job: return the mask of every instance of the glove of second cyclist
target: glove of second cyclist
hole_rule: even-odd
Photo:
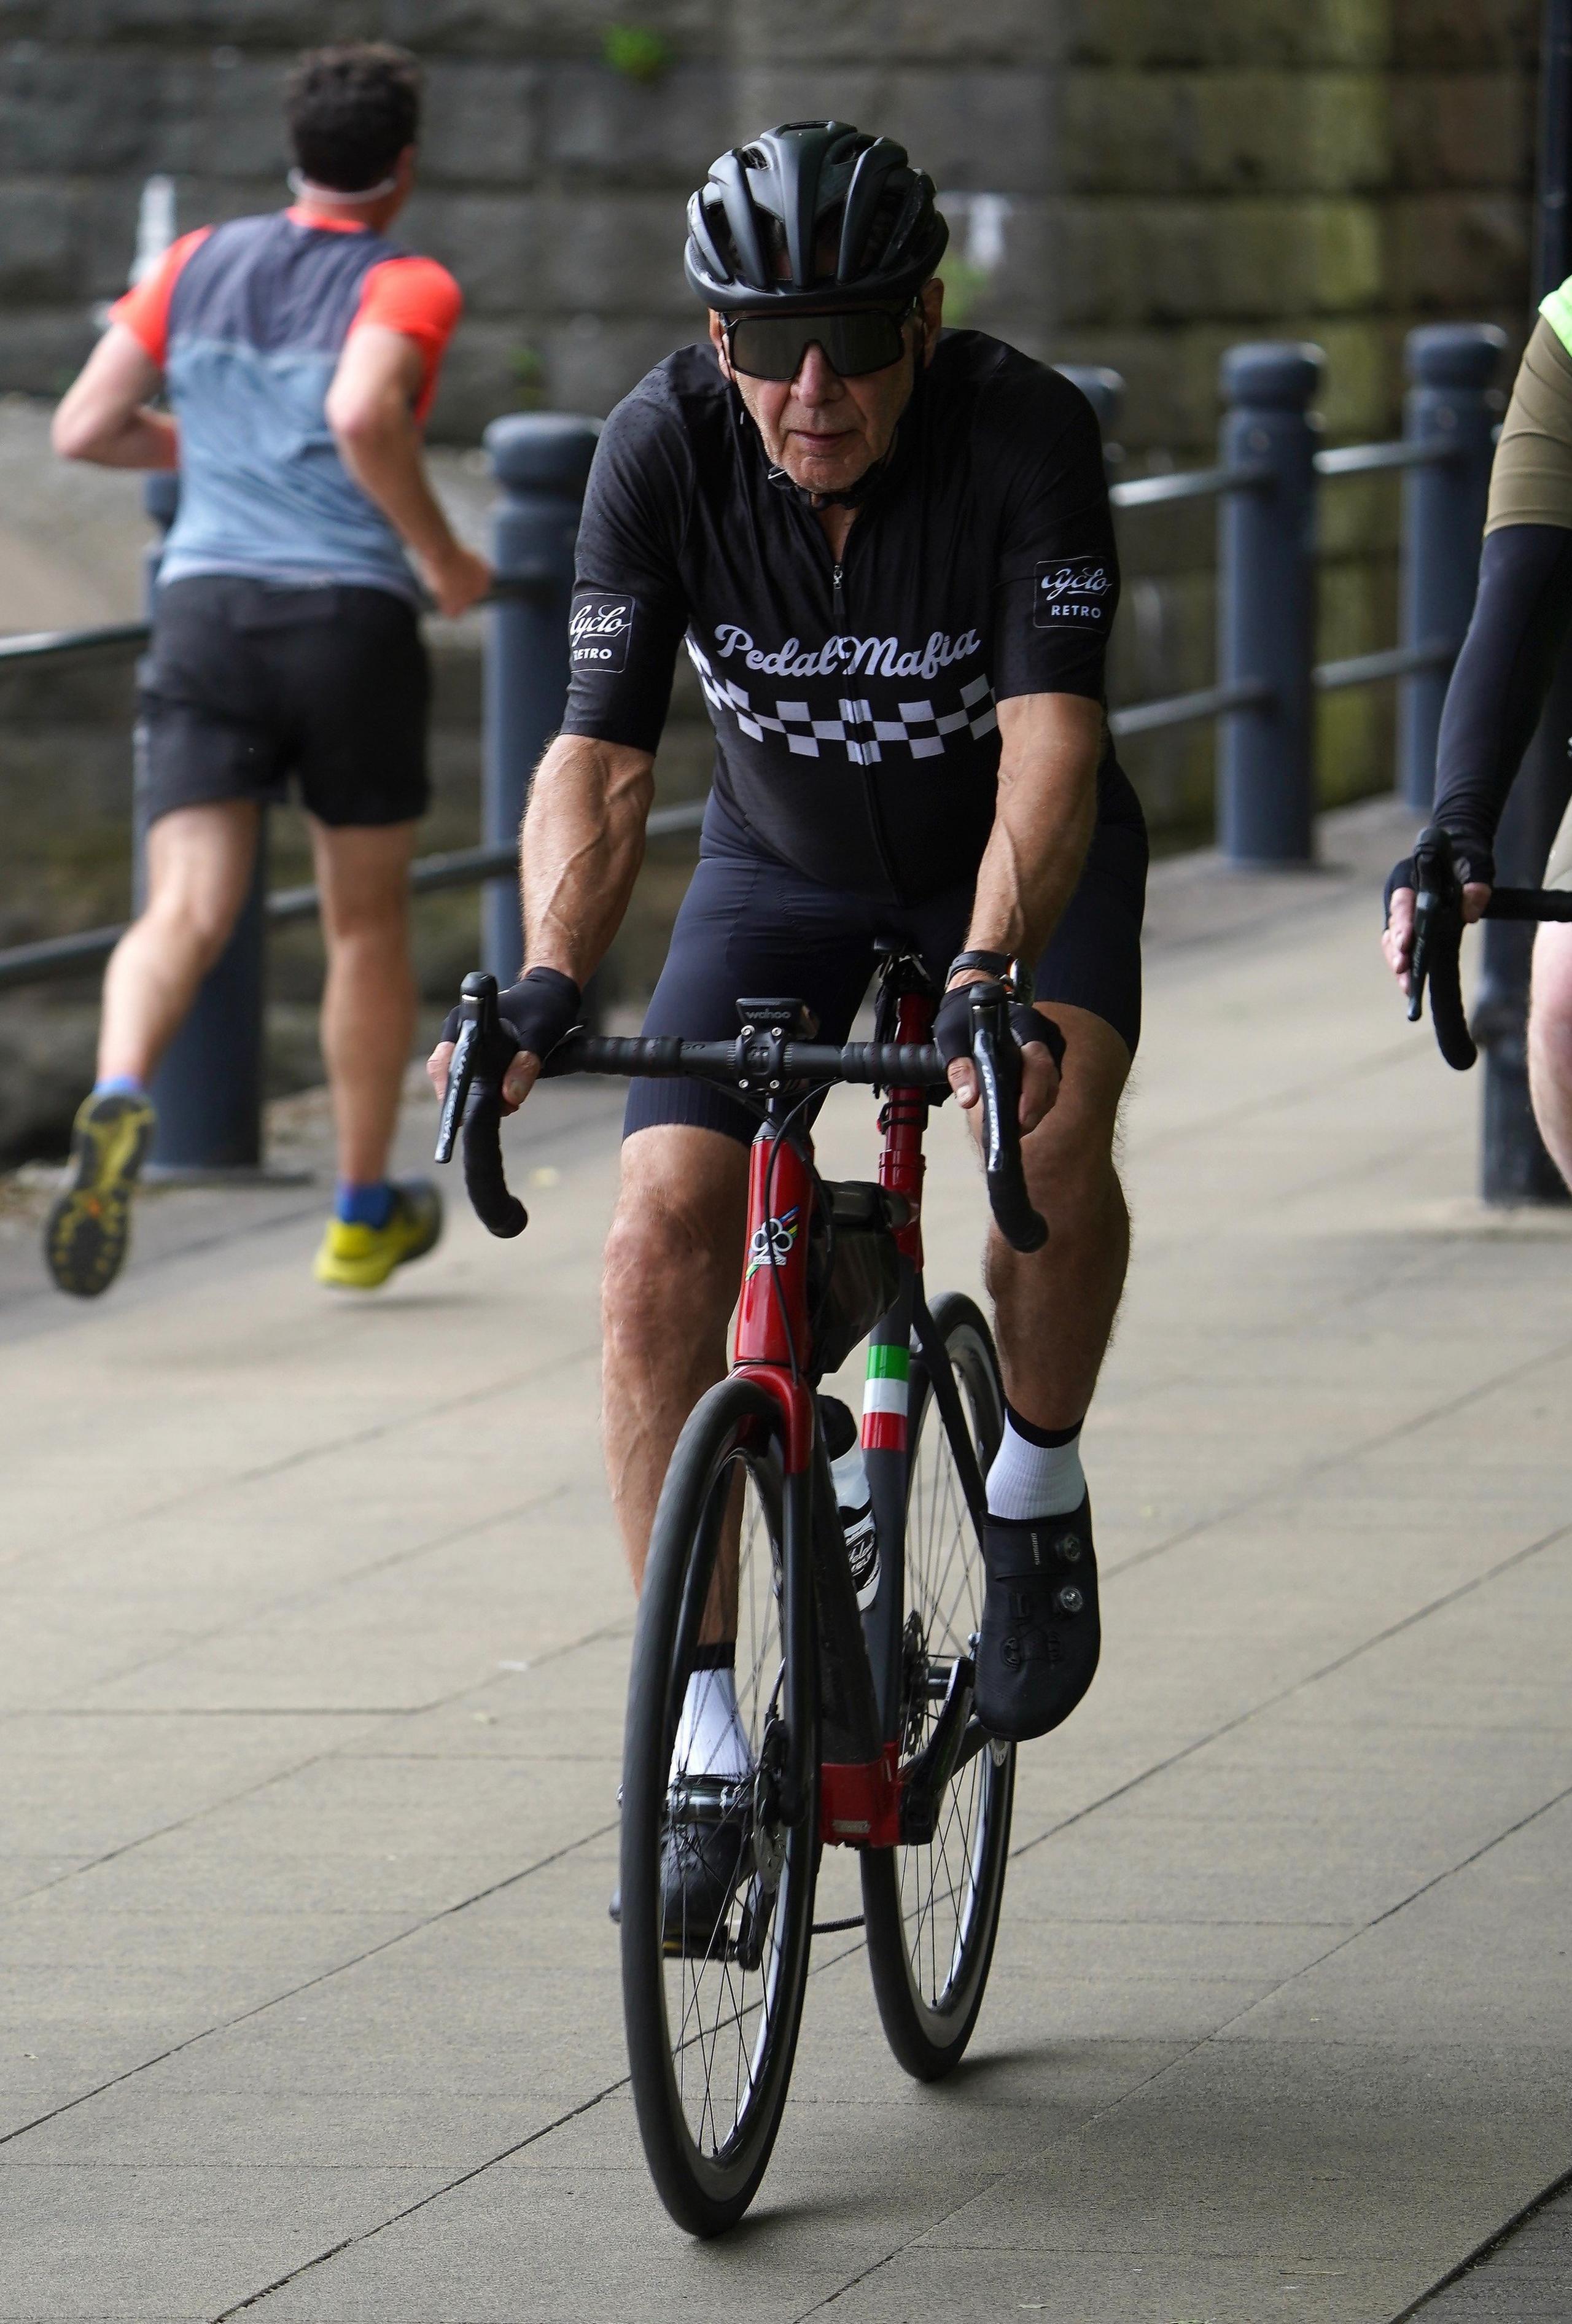
[[[498,993],[497,1010],[504,1034],[512,1046],[507,1057],[487,1065],[499,1074],[518,1051],[526,1051],[544,1060],[579,1020],[581,997],[580,987],[566,973],[541,965],[528,971],[519,982]],[[456,1041],[464,1019],[462,1004],[449,1010],[439,1037],[444,1041]]]
[[[946,1065],[970,1058],[972,1052],[971,1006],[973,985],[959,985],[945,991],[935,1017],[933,1038]],[[1065,1049],[1064,1037],[1058,1025],[1025,1002],[1013,1000],[1008,1003],[1008,1020],[1018,1047],[1039,1041],[1048,1047],[1057,1070],[1062,1064]]]

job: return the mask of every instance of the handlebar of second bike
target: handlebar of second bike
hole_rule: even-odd
[[[627,1077],[695,1077],[730,1086],[745,1095],[776,1095],[788,1085],[858,1084],[948,1092],[945,1064],[934,1044],[855,1043],[839,1046],[783,1039],[777,1032],[755,1029],[731,1041],[687,1041],[667,1037],[620,1038],[572,1033],[544,1061],[542,1077],[583,1073]],[[498,1237],[515,1238],[527,1224],[527,1212],[506,1185],[500,1144],[501,1082],[516,1049],[497,1017],[497,981],[485,972],[472,972],[462,986],[463,1019],[450,1065],[435,1153],[438,1163],[448,1162],[461,1126],[467,1192],[479,1218]],[[1047,1241],[1048,1227],[1029,1201],[1022,1160],[1020,1123],[1021,1056],[1010,1027],[1003,986],[990,980],[972,985],[972,1048],[983,1109],[983,1154],[990,1204],[1001,1231],[1013,1247],[1029,1253]]]
[[[1408,1010],[1410,1021],[1419,1020],[1427,984],[1437,1043],[1446,1062],[1459,1072],[1471,1068],[1478,1056],[1462,997],[1460,967],[1463,928],[1463,886],[1457,872],[1451,834],[1438,825],[1422,831],[1414,849],[1415,916]],[[1495,919],[1524,921],[1572,921],[1572,891],[1493,887],[1484,917]]]

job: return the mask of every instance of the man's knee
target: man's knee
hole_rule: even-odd
[[[602,1305],[608,1332],[618,1336],[682,1335],[687,1325],[711,1329],[717,1306],[728,1312],[738,1268],[746,1152],[715,1133],[662,1127],[638,1134],[624,1149],[624,1180],[606,1246]],[[698,1141],[692,1157],[682,1150],[685,1140]]]

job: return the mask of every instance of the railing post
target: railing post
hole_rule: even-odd
[[[1313,857],[1314,777],[1312,670],[1315,627],[1316,482],[1313,460],[1318,426],[1308,409],[1321,380],[1324,358],[1319,347],[1305,343],[1260,343],[1232,347],[1222,358],[1221,388],[1225,408],[1219,438],[1222,464],[1267,466],[1271,477],[1260,486],[1223,495],[1219,511],[1217,637],[1219,685],[1265,682],[1271,699],[1225,715],[1218,737],[1217,842],[1229,862],[1244,867],[1306,863]]]
[[[155,1177],[202,1177],[219,1172],[255,1172],[262,1163],[265,978],[266,809],[260,817],[256,862],[248,897],[225,951],[199,987],[195,1001],[161,1062],[151,1085],[158,1122],[147,1169]],[[134,905],[139,911],[144,899],[146,824],[142,789],[143,757],[140,733],[136,747],[136,788],[134,811]],[[179,494],[178,475],[163,472],[147,477],[143,504],[163,532],[173,521]],[[149,614],[160,549],[156,543],[148,555]]]
[[[482,836],[487,845],[515,844],[532,770],[563,715],[569,676],[569,618],[578,518],[598,429],[594,420],[572,415],[532,413],[505,416],[485,429],[484,442],[504,495],[493,516],[493,560],[501,595],[490,611],[485,666]],[[496,880],[483,889],[481,936],[484,964],[505,985],[516,980],[523,956],[517,880]]]
[[[1491,391],[1505,341],[1505,333],[1492,325],[1424,326],[1407,334],[1404,364],[1411,384],[1405,400],[1404,438],[1410,444],[1447,447],[1454,456],[1405,471],[1402,490],[1400,643],[1408,648],[1460,644],[1473,608],[1489,486],[1495,410]],[[1438,736],[1450,669],[1439,666],[1401,680],[1399,699],[1399,787],[1404,801],[1422,816],[1433,799]]]

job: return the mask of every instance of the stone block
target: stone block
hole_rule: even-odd
[[[892,65],[948,64],[969,69],[988,62],[1016,69],[1055,63],[1062,52],[1061,11],[1035,0],[982,0],[960,13],[942,0],[865,0],[849,7],[844,0],[800,0],[785,8],[775,0],[740,0],[735,11],[735,54],[744,69],[805,65],[822,71],[878,59]]]
[[[0,300],[20,302],[50,300],[82,295],[85,250],[81,201],[68,188],[51,188],[38,180],[0,180]]]
[[[1387,175],[1386,81],[1374,72],[1259,72],[1160,73],[1120,71],[1066,75],[1061,99],[1060,168],[1066,188],[1087,192],[1331,192],[1381,184]]]
[[[1391,103],[1393,165],[1396,182],[1403,188],[1516,187],[1527,197],[1532,192],[1535,89],[1528,74],[1503,72],[1424,72],[1393,77]]]
[[[1405,65],[1457,68],[1508,67],[1536,75],[1542,11],[1535,0],[1396,0],[1392,30],[1394,51]]]
[[[555,401],[545,391],[545,360],[538,346],[539,328],[522,321],[509,322],[467,315],[448,349],[427,431],[432,442],[474,446],[489,420],[518,409]]]
[[[420,190],[399,226],[411,245],[439,260],[455,274],[464,291],[467,312],[513,315],[539,302],[546,257],[542,207],[537,198],[504,193],[456,193]]]
[[[347,40],[389,37],[384,20],[389,12],[375,0],[59,0],[51,18],[54,37],[98,48],[112,43],[194,44],[216,41],[242,46],[289,50]]]
[[[746,134],[772,121],[814,116],[834,106],[837,115],[899,139],[940,188],[1020,195],[1046,191],[1054,181],[1055,151],[1052,82],[1034,71],[948,70],[898,64],[869,66],[828,74],[820,66],[791,65],[754,69],[740,77],[736,115]]]
[[[554,198],[541,205],[541,298],[568,311],[588,309],[612,314],[652,310],[674,317],[689,335],[698,335],[705,318],[682,274],[682,253],[686,232],[684,203],[674,192],[654,196],[610,193]]]
[[[731,0],[648,0],[633,11],[621,0],[385,0],[376,10],[379,36],[404,42],[424,55],[435,53],[528,58],[599,55],[606,31],[631,19],[665,37],[679,53],[720,55],[727,43]]]
[[[208,108],[207,167],[221,178],[269,178],[281,190],[291,159],[282,113],[286,71],[281,60],[254,60],[240,59],[233,50],[221,48],[213,51],[208,88],[204,93]]]
[[[567,171],[590,173],[607,185],[667,184],[689,192],[713,156],[731,141],[730,87],[724,69],[713,64],[680,65],[652,85],[639,85],[617,75],[603,64],[564,62],[551,73],[545,88],[545,150],[551,165]]]
[[[526,182],[535,168],[538,153],[537,106],[541,75],[531,67],[511,64],[439,61],[428,66],[421,162],[422,176],[436,182],[515,185]]]
[[[1062,51],[1069,60],[1166,69],[1266,66],[1300,68],[1377,65],[1386,59],[1389,40],[1383,13],[1360,0],[1253,0],[1249,7],[1197,8],[1185,0],[1062,0]]]
[[[1352,202],[1258,200],[1202,203],[1175,201],[1157,208],[1122,198],[1097,203],[1065,203],[1061,321],[1079,325],[1139,321],[1179,323],[1202,315],[1253,325],[1299,307],[1347,311],[1373,304],[1382,290],[1380,219],[1374,206]],[[1277,336],[1271,327],[1253,336]]]
[[[580,315],[566,324],[548,326],[541,335],[546,360],[547,399],[551,408],[603,416],[658,362],[680,346],[689,343],[698,335],[656,318],[606,318]]]
[[[93,346],[97,335],[85,304],[79,308],[57,306],[7,309],[0,324],[0,392],[25,393],[54,398],[64,392]]]
[[[1411,310],[1417,319],[1433,315],[1472,316],[1498,300],[1503,286],[1521,286],[1523,306],[1527,306],[1530,218],[1527,203],[1510,195],[1478,192],[1400,196],[1389,208],[1386,225],[1388,294],[1396,307]]]

